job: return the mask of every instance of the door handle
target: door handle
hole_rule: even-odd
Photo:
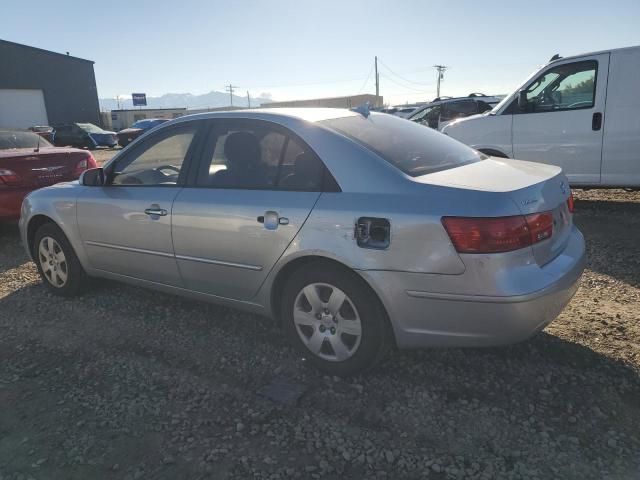
[[[592,129],[593,131],[597,131],[601,129],[602,123],[602,114],[601,112],[597,112],[593,114],[592,119]]]
[[[264,227],[268,230],[276,230],[280,224],[288,224],[288,219],[280,218],[277,212],[273,211],[268,211],[262,216],[258,216],[257,219],[258,222],[264,224]],[[286,221],[286,223],[282,223],[282,221]]]
[[[153,204],[148,208],[144,210],[144,213],[151,216],[165,216],[169,213],[166,209],[162,209],[158,204]]]

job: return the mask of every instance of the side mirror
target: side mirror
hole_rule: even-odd
[[[105,183],[105,176],[103,168],[93,168],[87,170],[82,173],[79,179],[80,183],[85,186],[103,186]]]
[[[521,110],[525,110],[527,107],[528,102],[527,98],[527,94],[526,90],[520,90],[518,96],[518,106]]]

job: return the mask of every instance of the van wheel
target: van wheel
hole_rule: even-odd
[[[86,282],[86,275],[76,255],[67,238],[59,227],[52,223],[48,223],[41,226],[36,232],[32,249],[37,267],[44,284],[50,292],[56,295],[68,297],[80,294]]]
[[[344,376],[352,375],[371,367],[382,358],[390,341],[387,328],[385,312],[377,297],[357,274],[326,262],[319,261],[308,264],[294,272],[287,281],[284,288],[281,311],[283,315],[284,327],[291,342],[302,355],[307,360],[319,369],[331,375]]]

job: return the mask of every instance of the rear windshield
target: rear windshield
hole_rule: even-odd
[[[325,120],[320,123],[346,136],[367,148],[408,175],[417,176],[452,168],[482,160],[486,157],[475,150],[432,129],[404,119],[384,114],[371,113],[367,118],[360,115]]]
[[[25,148],[51,147],[52,145],[46,140],[39,135],[31,132],[13,131],[0,131],[0,150],[20,149]]]

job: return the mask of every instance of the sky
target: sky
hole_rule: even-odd
[[[138,0],[95,2],[68,0],[47,1],[33,0],[26,2],[6,2],[2,7],[0,38],[93,60],[99,97],[130,96],[130,92],[145,92],[149,97],[170,93],[202,94],[214,90],[222,92],[229,83],[238,87],[236,94],[267,95],[276,100],[285,100],[375,93],[374,56],[379,57],[380,93],[388,105],[433,99],[436,93],[436,64],[448,65],[441,87],[441,95],[457,96],[477,92],[506,95],[554,54],[567,55],[640,44],[640,0],[540,0],[523,2],[516,0],[437,0],[184,0],[180,2]]]

